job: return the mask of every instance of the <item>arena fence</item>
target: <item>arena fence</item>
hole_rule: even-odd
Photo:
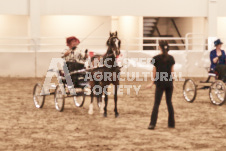
[[[10,76],[14,77],[18,76],[23,77],[40,77],[45,76],[52,58],[59,58],[63,49],[65,49],[65,38],[59,37],[50,37],[32,38],[27,37],[13,38],[10,37],[6,38],[0,38],[0,72],[0,76]],[[175,57],[176,63],[175,68],[176,72],[181,72],[184,77],[190,76],[195,77],[199,77],[207,75],[204,67],[209,66],[209,52],[204,48],[207,48],[206,40],[204,35],[198,34],[187,34],[184,38],[177,37],[171,38],[167,37],[137,38],[126,39],[122,39],[122,53],[121,57],[122,60],[126,58],[127,60],[128,67],[121,70],[129,74],[127,75],[132,75],[133,72],[138,72],[141,77],[143,76],[142,72],[150,72],[152,69],[152,65],[141,61],[137,61],[136,59],[146,58],[147,61],[155,55],[159,53],[159,51],[135,50],[128,49],[132,47],[143,47],[143,43],[139,44],[134,42],[130,43],[131,39],[141,42],[145,39],[152,39],[156,40],[156,44],[147,44],[145,45],[155,46],[158,50],[158,42],[161,40],[183,40],[186,42],[183,44],[169,44],[172,46],[184,46],[186,50],[173,50],[169,52]],[[88,38],[81,38],[81,48],[91,48],[88,50],[96,53],[103,54],[106,50],[105,42],[108,37],[90,37]],[[196,49],[190,49],[192,45]]]

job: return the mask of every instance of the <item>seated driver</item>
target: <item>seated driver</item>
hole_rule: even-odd
[[[66,43],[69,49],[65,50],[63,53],[63,58],[65,59],[67,67],[70,73],[71,72],[77,70],[83,69],[85,66],[86,59],[88,58],[87,49],[84,53],[83,51],[78,49],[77,47],[80,43],[79,39],[73,36],[66,38]],[[70,77],[71,77],[72,80],[75,85],[76,83],[77,82],[73,79],[77,79],[77,75],[73,74],[71,76],[66,76],[66,79]],[[69,83],[68,86],[72,86],[73,85]],[[67,73],[65,74],[67,75]]]
[[[69,49],[68,49],[63,52],[63,57],[64,57],[66,62],[77,62],[75,63],[83,64],[83,66],[85,62],[88,57],[87,50],[84,52],[83,53],[81,49],[80,51],[77,47],[80,43],[79,39],[75,38],[77,37],[71,36],[66,39],[66,43]]]
[[[214,44],[216,48],[217,49],[212,50],[210,53],[210,62],[211,60],[210,72],[214,72],[217,65],[221,64],[225,64],[226,60],[224,59],[226,59],[225,55],[225,51],[223,50],[221,50],[222,44],[223,44],[220,39],[219,39],[215,41]]]

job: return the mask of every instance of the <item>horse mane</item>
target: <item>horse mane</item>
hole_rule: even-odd
[[[107,46],[111,45],[110,44],[110,39],[111,37],[107,40],[106,45]]]
[[[121,47],[121,40],[119,40],[119,41],[118,45],[120,50]]]

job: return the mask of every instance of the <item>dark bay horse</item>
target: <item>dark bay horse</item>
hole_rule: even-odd
[[[117,35],[117,32],[113,33],[110,33],[110,36],[106,44],[107,44],[108,48],[106,53],[102,56],[100,55],[96,55],[92,57],[91,61],[95,64],[95,61],[98,60],[98,61],[102,60],[102,66],[98,68],[92,69],[91,74],[93,78],[90,82],[91,94],[91,102],[89,110],[89,114],[93,114],[93,107],[92,102],[93,104],[94,91],[93,93],[95,87],[99,85],[98,89],[99,90],[95,89],[95,94],[97,94],[97,100],[98,98],[101,103],[102,101],[102,97],[103,93],[105,96],[105,100],[104,98],[105,103],[104,110],[104,117],[107,117],[108,94],[108,86],[111,84],[115,85],[114,86],[114,98],[115,106],[114,110],[115,114],[115,117],[118,117],[119,115],[117,108],[117,92],[119,85],[119,78],[120,68],[117,64],[116,60],[117,57],[120,53],[120,46],[121,42]]]

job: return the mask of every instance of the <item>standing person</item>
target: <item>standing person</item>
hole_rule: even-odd
[[[168,121],[168,127],[171,128],[175,128],[174,111],[172,103],[173,85],[173,78],[171,73],[174,72],[174,66],[175,62],[174,57],[168,54],[169,48],[169,44],[165,41],[160,41],[159,45],[161,52],[159,55],[153,57],[152,62],[153,66],[154,64],[153,71],[153,78],[150,84],[145,87],[147,88],[151,88],[154,84],[154,80],[156,84],[155,96],[155,100],[153,109],[151,117],[151,121],[149,126],[148,129],[154,129],[156,125],[158,115],[158,111],[160,103],[162,98],[163,92],[165,92],[166,100],[167,105],[169,114]]]
[[[220,39],[216,39],[218,40],[214,41],[214,46],[215,44],[216,49],[212,50],[210,53],[210,59],[211,63],[210,70],[212,72],[214,72],[217,65],[220,64],[225,64],[226,61],[225,52],[224,50],[221,50],[222,44],[223,44]]]

